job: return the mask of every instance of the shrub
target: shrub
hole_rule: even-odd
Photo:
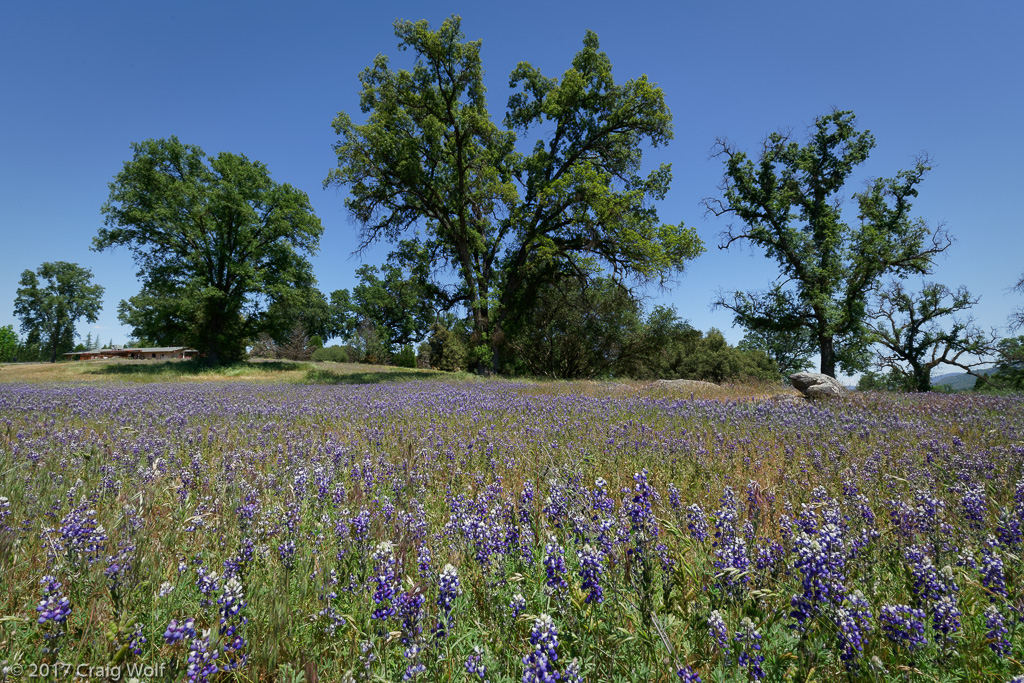
[[[467,352],[465,344],[458,333],[438,323],[435,323],[428,341],[430,352],[431,367],[444,371],[453,372],[465,368]]]
[[[393,357],[393,363],[395,366],[407,368],[416,368],[417,360],[415,352],[411,345],[408,345],[401,348],[401,350]]]

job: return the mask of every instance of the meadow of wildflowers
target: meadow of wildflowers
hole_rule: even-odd
[[[496,382],[318,386],[222,383],[122,385],[0,385],[0,681],[36,674],[71,681],[80,665],[94,678],[179,681],[659,681],[830,680],[1009,681],[1023,675],[1024,399],[1017,397],[855,394],[841,401],[715,400],[593,392]]]

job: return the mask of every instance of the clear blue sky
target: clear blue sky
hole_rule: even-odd
[[[326,230],[313,264],[323,292],[354,285],[354,270],[365,260],[380,263],[387,247],[354,258],[355,230],[344,210],[342,192],[322,189],[322,180],[334,164],[332,119],[340,109],[358,116],[358,74],[379,53],[389,54],[396,66],[407,65],[408,55],[397,52],[392,26],[394,19],[426,19],[436,26],[449,14],[460,14],[467,38],[482,39],[490,109],[496,121],[504,116],[509,73],[522,59],[557,77],[567,68],[587,29],[596,31],[620,82],[644,74],[663,88],[675,121],[675,141],[645,158],[648,164],[673,163],[674,187],[659,209],[663,220],[695,225],[710,249],[667,291],[649,290],[652,302],[672,305],[697,328],[719,327],[732,342],[743,336],[726,311],[709,309],[716,290],[765,288],[778,272],[758,251],[716,249],[725,222],[705,214],[699,200],[716,193],[723,167],[708,155],[717,136],[753,152],[768,132],[789,127],[800,137],[812,120],[834,107],[853,110],[879,143],[860,178],[893,175],[925,150],[937,162],[916,203],[916,214],[932,225],[944,224],[959,241],[937,264],[932,278],[954,287],[963,284],[983,298],[974,315],[985,327],[1004,326],[1009,310],[1024,303],[1024,296],[1008,291],[1024,269],[1024,232],[1019,208],[1024,152],[1024,5],[1014,2],[883,2],[832,3],[818,2],[517,2],[513,3],[175,2],[7,3],[0,13],[0,323],[16,323],[12,306],[20,273],[45,261],[66,260],[89,267],[106,290],[103,314],[96,326],[79,329],[121,343],[130,332],[117,321],[117,302],[139,291],[133,264],[125,251],[97,254],[89,250],[111,182],[137,141],[174,135],[213,154],[225,150],[263,161],[275,179],[306,190]]]

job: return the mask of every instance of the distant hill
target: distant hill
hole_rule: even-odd
[[[935,387],[946,387],[953,391],[961,391],[973,389],[977,378],[964,372],[950,373],[932,377],[932,385]],[[995,368],[986,368],[978,370],[978,374],[987,375],[995,372]]]

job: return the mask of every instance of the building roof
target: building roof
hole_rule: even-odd
[[[184,351],[196,353],[196,350],[188,347],[180,346],[174,347],[123,347],[92,349],[81,351],[75,351],[63,354],[64,355],[101,354],[153,353],[170,353]]]

